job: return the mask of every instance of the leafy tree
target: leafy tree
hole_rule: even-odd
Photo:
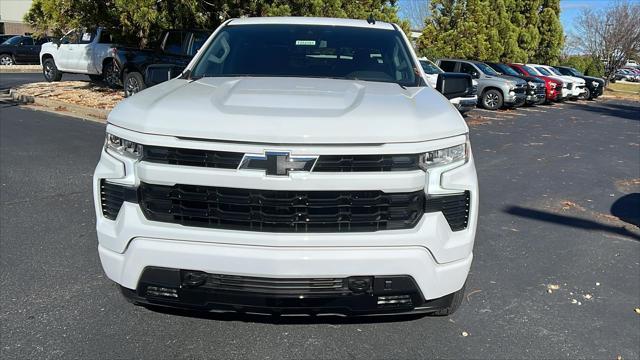
[[[39,33],[53,32],[58,34],[79,26],[91,26],[100,25],[120,29],[124,38],[143,46],[157,37],[162,30],[170,28],[204,28],[213,29],[229,18],[248,16],[273,16],[280,15],[348,17],[365,19],[372,15],[379,20],[399,23],[406,32],[409,28],[408,22],[400,20],[397,15],[398,10],[394,0],[173,0],[105,0],[100,2],[91,0],[34,0],[25,20],[33,26]]]

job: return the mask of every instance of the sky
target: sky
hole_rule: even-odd
[[[560,4],[561,6],[561,13],[560,15],[565,33],[571,32],[574,27],[574,21],[582,9],[586,8],[597,9],[607,7],[607,5],[613,2],[615,0],[561,0]],[[410,7],[410,3],[423,3],[427,0],[399,0],[398,4],[400,8],[400,13],[402,17],[403,11]],[[640,0],[628,0],[634,2],[640,2]]]

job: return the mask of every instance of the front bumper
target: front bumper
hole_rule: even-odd
[[[426,249],[418,247],[322,248],[301,249],[240,246],[140,238],[134,240],[126,254],[117,254],[99,246],[99,253],[105,271],[120,269],[119,273],[107,272],[108,277],[121,284],[129,294],[135,294],[135,300],[147,304],[212,311],[235,311],[269,313],[334,313],[348,315],[395,312],[433,311],[445,306],[437,306],[439,299],[444,298],[463,287],[472,261],[472,254],[464,259],[445,264],[437,264]],[[335,279],[364,278],[371,279],[372,286],[365,291],[355,292],[346,289],[340,293],[322,294],[294,290],[284,293],[273,291],[256,291],[246,286],[234,289],[218,289],[205,286],[187,286],[175,273],[181,273],[180,269],[196,270],[207,274],[223,274],[237,277],[270,278],[288,281],[295,279]],[[378,306],[379,296],[403,296],[412,299],[401,306]],[[174,289],[176,297],[155,296],[147,291],[149,286]],[[164,274],[150,278],[147,272],[155,267],[169,269]],[[386,281],[392,281],[388,289],[373,284]],[[435,296],[436,291],[442,295]]]
[[[477,95],[473,95],[475,96],[468,97],[464,97],[454,98],[449,101],[454,105],[456,109],[462,113],[469,111],[475,108],[477,105],[478,98]]]
[[[505,95],[504,102],[504,104],[508,106],[521,106],[521,105],[525,104],[527,97],[526,93],[522,92],[523,93],[517,93],[511,94],[511,92],[510,92]]]
[[[268,177],[258,172],[239,172],[234,170],[172,166],[142,162],[136,163],[103,150],[101,158],[94,175],[94,200],[96,204],[98,247],[103,269],[108,277],[126,289],[140,291],[145,269],[153,267],[199,271],[211,274],[238,276],[280,278],[346,278],[356,276],[409,276],[415,283],[419,297],[413,300],[410,312],[425,306],[426,302],[442,298],[462,288],[470,267],[478,213],[478,188],[473,157],[465,164],[436,174],[414,171],[379,174],[375,173],[295,174],[287,179]],[[456,192],[467,190],[471,193],[469,222],[466,229],[453,232],[442,212],[425,213],[415,227],[410,229],[343,233],[273,233],[193,227],[148,220],[137,203],[125,201],[114,220],[104,217],[101,210],[100,184],[103,179],[135,188],[140,182],[166,184],[187,183],[192,185],[285,190],[328,190],[377,189],[390,193],[432,188],[442,192]],[[463,140],[459,139],[445,139],[429,146],[445,147]],[[341,307],[345,313],[376,311],[370,307],[358,308]],[[220,308],[219,300],[211,300],[211,308]],[[144,293],[136,293],[139,301],[144,302]],[[251,307],[256,304],[239,303],[234,305]],[[190,140],[181,140],[181,145],[188,146]],[[121,134],[130,138],[132,134]]]

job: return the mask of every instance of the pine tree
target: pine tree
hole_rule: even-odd
[[[543,0],[537,28],[540,35],[540,40],[537,48],[532,57],[536,62],[555,65],[558,61],[563,46],[564,40],[563,31],[559,16],[560,7],[559,0]]]
[[[540,35],[538,29],[538,12],[541,4],[541,0],[515,0],[514,12],[512,14],[512,22],[518,30],[518,45],[520,52],[518,55],[520,61],[527,62],[534,54],[540,41]]]

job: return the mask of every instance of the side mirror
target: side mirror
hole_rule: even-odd
[[[472,78],[477,79],[479,78],[479,73],[475,71],[474,70],[471,74]]]
[[[147,86],[152,86],[167,81],[180,75],[184,68],[179,66],[168,64],[152,64],[147,67],[145,73],[145,82]]]
[[[438,75],[436,86],[436,90],[443,94],[448,99],[465,96],[473,87],[471,75],[463,73],[442,73]]]

